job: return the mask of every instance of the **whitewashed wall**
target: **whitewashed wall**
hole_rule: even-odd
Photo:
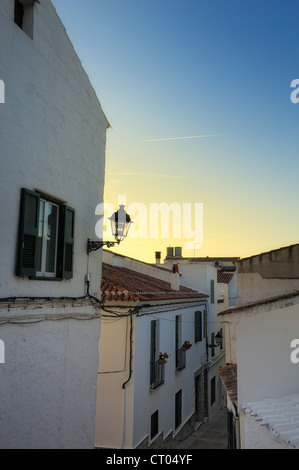
[[[87,305],[75,308],[71,305],[57,305],[37,310],[36,320],[40,319],[41,313],[45,318],[35,323],[26,323],[24,309],[10,309],[10,318],[17,316],[24,324],[6,324],[1,326],[0,334],[5,346],[5,364],[0,364],[0,393],[1,397],[0,408],[0,449],[76,449],[93,448],[94,443],[95,404],[98,357],[95,345],[98,340],[101,320],[89,318],[95,313],[93,308]],[[72,315],[72,320],[63,317]],[[55,316],[62,319],[54,321]],[[32,318],[27,321],[33,322]]]
[[[1,290],[4,296],[37,295],[83,295],[85,290],[84,277],[87,268],[95,275],[91,277],[91,292],[98,295],[98,281],[101,258],[99,253],[93,253],[87,267],[86,246],[88,237],[95,239],[95,209],[103,197],[107,119],[85,72],[50,1],[46,0],[35,5],[34,32],[33,40],[14,23],[14,1],[2,0],[0,10],[0,39],[2,46],[0,50],[0,77],[5,83],[5,103],[0,106],[1,126],[0,152],[2,168],[0,175],[1,195],[0,203],[1,245],[1,263],[0,268]],[[65,201],[76,210],[74,276],[72,282],[39,282],[16,278],[15,273],[21,187],[29,189],[38,188]]]
[[[257,315],[244,319],[237,328],[237,352],[238,374],[238,404],[240,408],[248,403],[263,400],[267,398],[277,398],[297,392],[299,385],[299,365],[292,363],[290,357],[292,350],[290,346],[292,340],[298,338],[299,324],[299,305],[279,309]]]
[[[98,387],[96,413],[95,436],[95,447],[115,448],[119,449],[123,447],[126,432],[128,442],[132,443],[132,424],[128,426],[128,422],[133,422],[129,418],[129,410],[126,409],[128,392],[133,396],[134,392],[134,382],[130,382],[126,390],[122,388],[122,384],[127,380],[129,375],[130,339],[130,320],[128,317],[120,318],[108,318],[101,319],[101,335],[99,343],[99,366],[97,386]],[[125,311],[112,307],[112,311],[118,311],[120,315],[125,313]]]
[[[262,450],[271,449],[294,449],[294,447],[286,442],[278,438],[269,430],[268,426],[261,426],[260,421],[258,421],[247,413],[243,415],[241,421],[242,423],[242,427],[245,431],[243,436],[242,447],[244,449],[264,449]]]
[[[276,311],[283,311],[284,308],[294,304],[295,305],[299,303],[299,299],[297,295],[289,299],[282,299],[278,301],[258,305],[242,310],[238,310],[222,316],[222,319],[225,331],[225,342],[226,358],[227,362],[232,363],[238,363],[237,352],[237,347],[238,327],[241,322],[247,318],[269,312]]]
[[[236,306],[240,306],[252,302],[284,294],[287,294],[293,291],[299,290],[299,279],[271,279],[264,278],[258,273],[250,273],[237,273],[237,291]]]

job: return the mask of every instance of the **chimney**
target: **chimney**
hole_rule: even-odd
[[[174,290],[178,291],[180,290],[179,275],[180,277],[178,265],[176,264],[174,264],[172,268],[171,277],[171,288]]]
[[[160,265],[161,261],[161,252],[155,252],[155,257],[157,266],[158,265]]]

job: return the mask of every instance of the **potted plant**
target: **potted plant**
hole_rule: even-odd
[[[182,347],[182,350],[185,351],[189,350],[192,346],[193,345],[189,342],[191,341],[185,341]]]
[[[166,352],[162,353],[160,351],[159,356],[159,361],[158,361],[160,365],[167,363],[167,360],[169,356]]]

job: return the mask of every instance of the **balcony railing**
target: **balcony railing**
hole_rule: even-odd
[[[164,383],[165,377],[165,364],[161,364],[158,359],[157,361],[151,362],[150,363],[150,389],[155,389]]]
[[[176,371],[180,371],[186,367],[186,351],[182,349],[184,348],[180,348],[176,350]]]

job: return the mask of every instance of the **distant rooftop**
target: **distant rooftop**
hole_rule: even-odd
[[[233,277],[234,277],[234,273],[232,272],[229,273],[221,270],[217,270],[217,282],[220,283],[229,284]]]
[[[242,258],[238,258],[236,261],[242,262],[246,260],[249,260],[256,257],[262,257],[266,255],[276,254],[282,251],[288,250],[291,253],[294,248],[299,247],[299,244],[294,244],[290,245],[282,247],[257,254]]]
[[[239,258],[241,257],[208,257],[210,256],[204,257],[184,257],[170,256],[166,256],[165,260],[166,259],[174,260],[173,259],[179,260],[180,258],[184,260],[188,260],[198,262],[234,262],[241,259]]]
[[[237,399],[238,401],[237,394],[237,364],[231,364],[226,366],[219,369],[218,371],[221,379],[232,402],[232,403],[237,404]]]

